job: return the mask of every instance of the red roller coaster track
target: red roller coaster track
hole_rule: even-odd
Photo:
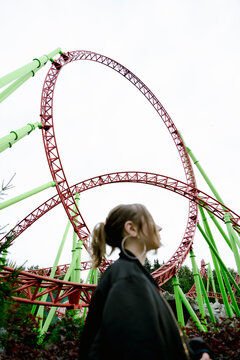
[[[130,182],[151,185],[167,189],[187,198],[201,205],[207,209],[212,213],[224,221],[224,211],[221,203],[220,203],[212,197],[197,189],[181,181],[158,174],[142,172],[119,172],[99,176],[77,183],[70,188],[73,195],[102,185],[124,182]],[[8,239],[14,240],[31,225],[50,210],[61,203],[59,195],[57,194],[42,204],[20,222],[0,241]],[[51,284],[52,279],[47,277],[46,271],[43,272],[44,276],[35,275],[33,278],[29,272],[27,278],[24,271],[23,279],[20,272],[19,279],[21,285],[16,290],[16,292],[24,292],[24,296],[27,296],[29,302],[36,302],[39,297],[33,286],[39,288],[38,284],[45,281],[45,291],[51,293],[56,285],[55,279]],[[185,240],[177,250],[169,261],[153,273],[160,286],[171,278],[181,265],[185,258],[186,250],[192,245],[187,238]],[[240,234],[240,226],[238,225],[240,221],[240,217],[235,213],[225,206],[226,211],[230,213],[233,226]],[[63,283],[71,288],[72,292],[75,288],[75,284],[68,282]],[[105,262],[100,265],[103,271],[110,262]],[[82,263],[83,271],[90,265],[86,262]],[[63,271],[68,266],[59,267],[59,271]],[[66,307],[73,306],[73,303],[68,301]],[[36,270],[30,272],[35,274],[43,270]],[[28,301],[16,297],[14,298],[19,301]],[[47,304],[54,306],[56,303],[52,301]],[[9,268],[3,275],[7,276],[10,270]],[[199,197],[192,196],[196,191]],[[181,253],[181,246],[185,247]],[[81,289],[80,284],[76,289]],[[61,282],[59,288],[61,287],[63,282]],[[25,290],[28,288],[28,292]],[[90,295],[87,297],[90,299]]]
[[[61,55],[52,65],[47,75],[43,86],[41,102],[41,119],[43,126],[42,131],[45,150],[52,177],[56,184],[58,194],[41,205],[24,219],[1,240],[8,239],[12,241],[34,222],[51,209],[61,202],[75,231],[88,251],[89,230],[74,200],[74,194],[94,187],[116,182],[133,182],[153,185],[173,191],[189,199],[189,210],[187,224],[183,238],[178,248],[168,262],[153,274],[160,285],[164,283],[174,275],[186,257],[192,244],[197,224],[198,203],[223,220],[223,215],[227,211],[231,214],[233,227],[240,233],[240,225],[239,216],[225,206],[223,211],[222,205],[213,198],[197,189],[193,169],[186,149],[177,129],[172,120],[160,102],[147,86],[135,75],[122,65],[107,57],[90,51],[73,51]],[[168,177],[156,174],[139,172],[122,172],[104,175],[84,181],[70,188],[65,175],[58,150],[55,136],[53,120],[53,95],[57,79],[62,67],[69,63],[78,60],[88,60],[100,63],[114,70],[123,76],[135,86],[146,98],[156,111],[166,126],[177,148],[184,170],[187,183]],[[78,307],[79,299],[86,305],[89,301],[94,287],[86,285],[66,282],[26,272],[21,272],[18,279],[20,285],[15,292],[24,292],[26,299],[14,298],[20,301],[41,304],[39,298],[46,293],[50,294],[51,301],[47,305],[61,306],[61,299],[68,297],[69,301],[65,306],[73,306]],[[7,277],[11,272],[11,268],[6,268],[0,276]],[[102,266],[102,271],[109,263],[105,262]],[[53,295],[53,290],[57,295]],[[37,293],[41,289],[41,293]]]
[[[115,61],[105,56],[89,51],[72,51],[64,54],[57,60],[53,64],[46,77],[43,87],[41,102],[41,116],[43,128],[42,130],[44,145],[49,166],[53,179],[56,183],[58,194],[62,203],[75,231],[83,241],[86,249],[88,249],[88,237],[89,231],[78,208],[70,189],[62,165],[58,149],[54,130],[53,113],[53,98],[56,82],[61,69],[67,64],[79,60],[88,60],[100,63],[114,70],[123,76],[133,84],[144,95],[160,116],[167,128],[178,150],[183,166],[187,182],[190,185],[195,189],[196,185],[195,179],[191,163],[187,151],[179,134],[172,120],[160,102],[147,86],[135,75],[131,71]],[[190,249],[184,245],[185,240],[192,243],[197,224],[197,213],[198,209],[197,205],[194,201],[190,200],[189,205],[189,214],[186,229],[180,247],[185,250],[184,258]],[[173,260],[178,263],[177,257]]]

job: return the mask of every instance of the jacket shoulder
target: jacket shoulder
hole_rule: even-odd
[[[111,264],[105,272],[102,277],[102,281],[109,279],[111,282],[115,282],[121,279],[127,278],[133,276],[139,276],[142,272],[139,268],[135,261],[130,261],[126,259],[122,258],[117,259],[113,264]]]

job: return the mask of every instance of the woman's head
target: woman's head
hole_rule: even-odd
[[[141,242],[146,247],[146,251],[159,248],[160,246],[160,237],[158,232],[161,230],[155,223],[151,215],[144,205],[138,204],[126,204],[122,205],[119,205],[111,210],[104,223],[98,223],[95,227],[92,234],[92,248],[93,266],[96,267],[100,265],[102,258],[106,252],[106,244],[112,247],[112,251],[117,247],[121,249],[121,244],[124,237],[136,238],[136,241]]]

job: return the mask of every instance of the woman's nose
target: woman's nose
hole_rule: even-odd
[[[162,227],[158,225],[156,225],[157,230],[159,233],[162,229]]]

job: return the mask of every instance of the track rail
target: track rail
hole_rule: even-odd
[[[26,271],[29,272],[29,273],[39,275],[46,277],[50,276],[50,275],[52,268],[53,267],[49,267],[47,268],[42,268],[30,269]],[[61,265],[58,265],[55,273],[54,278],[57,278],[65,275],[70,265],[71,264],[65,264]],[[86,262],[81,262],[81,266],[80,271],[84,271],[89,270],[92,268],[92,262],[90,261],[84,261]]]
[[[157,98],[141,80],[127,68],[110,58],[90,51],[79,50],[62,54],[58,59],[54,61],[46,77],[43,87],[41,101],[41,115],[43,141],[48,162],[52,177],[56,184],[57,194],[32,212],[3,238],[12,241],[44,214],[61,202],[73,227],[79,238],[83,240],[84,246],[88,251],[89,243],[89,230],[75,202],[74,194],[94,187],[116,182],[130,182],[141,183],[158,186],[177,193],[183,196],[189,200],[188,219],[184,235],[178,248],[168,262],[153,273],[159,284],[163,284],[171,278],[177,271],[186,257],[192,245],[197,225],[198,204],[200,204],[222,220],[225,213],[230,212],[232,224],[236,231],[240,232],[240,225],[239,216],[218,202],[213,198],[197,189],[193,169],[186,148],[176,127],[166,110]],[[186,183],[172,178],[157,174],[138,172],[123,172],[108,174],[86,180],[70,188],[62,166],[54,130],[53,111],[53,104],[54,90],[59,73],[65,65],[77,60],[84,60],[93,61],[104,65],[116,71],[134,85],[145,97],[157,112],[168,130],[174,142],[180,157],[186,177]],[[21,272],[19,278],[20,286],[17,291],[27,293],[27,298],[20,301],[41,303],[40,297],[46,293],[50,295],[52,306],[77,306],[81,299],[85,305],[89,302],[93,287],[87,292],[89,285],[76,284],[25,272]],[[7,276],[12,270],[6,267],[1,276]],[[63,305],[61,301],[68,296],[69,301]]]
[[[54,130],[53,111],[53,99],[56,82],[59,74],[62,68],[73,61],[84,60],[93,61],[104,65],[114,70],[131,82],[145,97],[157,112],[167,128],[174,142],[180,157],[186,177],[187,184],[192,186],[195,190],[196,183],[191,163],[185,146],[177,129],[169,115],[163,106],[157,98],[145,84],[134,74],[128,69],[119,63],[105,56],[89,51],[80,50],[62,54],[52,65],[47,75],[43,86],[41,102],[41,119],[43,127],[42,132],[44,145],[47,158],[52,177],[56,184],[56,188],[60,199],[76,233],[78,234],[79,238],[83,240],[85,248],[88,250],[89,244],[89,230],[75,202],[74,196],[71,191],[66,178],[61,161],[58,149]],[[189,251],[189,247],[185,244],[192,243],[196,229],[197,223],[198,208],[196,203],[190,199],[189,203],[188,220],[183,238],[174,258],[171,258],[171,264],[176,262],[176,267],[178,268]],[[180,260],[177,256],[180,255]]]
[[[83,284],[66,282],[60,280],[33,274],[22,270],[18,275],[14,290],[12,292],[12,299],[19,302],[29,303],[33,304],[71,308],[78,309],[89,305],[92,295],[96,285]],[[17,271],[13,268],[5,267],[0,273],[0,278],[8,280],[9,275]],[[46,294],[50,297],[50,301],[42,301],[41,297]],[[24,297],[17,296],[20,292]],[[78,304],[81,300],[81,305]],[[62,301],[68,299],[63,303]]]
[[[200,190],[193,187],[179,180],[173,178],[158,174],[143,172],[133,172],[120,172],[102,175],[82,181],[72,186],[70,190],[73,195],[103,185],[124,182],[146,184],[163,188],[176,193],[194,202],[203,206],[224,222],[224,215],[226,211],[230,213],[233,227],[240,233],[240,216],[224,205],[225,210],[223,210],[223,205],[215,199]],[[182,240],[182,242],[177,250],[166,264],[157,270],[152,274],[156,279],[160,285],[169,280],[179,268],[184,260],[191,246],[191,234]],[[13,228],[1,241],[8,239],[14,240],[24,231],[42,216],[61,203],[59,195],[57,194],[43,203]],[[195,196],[197,192],[198,197]]]

